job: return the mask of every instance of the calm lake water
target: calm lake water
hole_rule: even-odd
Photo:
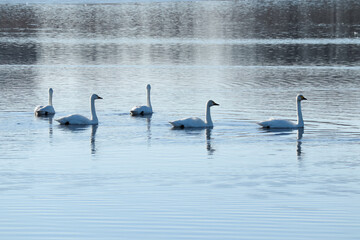
[[[360,21],[360,4],[355,1],[240,1],[161,2],[67,1],[60,6],[49,1],[1,1],[0,14],[0,239],[223,239],[327,239],[360,239]],[[100,124],[94,127],[61,127],[53,118],[38,118],[33,115],[34,106],[47,104],[49,86],[54,89],[55,119],[73,113],[90,116],[89,97],[95,92],[104,99],[96,101],[96,106]],[[309,100],[302,103],[305,131],[264,131],[255,123],[272,117],[296,120],[295,96],[301,92]],[[192,116],[205,117],[205,104],[210,98],[221,105],[212,108],[213,130],[172,130],[169,121]],[[155,113],[149,118],[132,118],[128,112],[133,106],[146,103],[146,86],[149,82],[152,86],[152,102]]]

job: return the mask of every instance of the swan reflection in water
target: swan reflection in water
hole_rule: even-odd
[[[147,127],[147,139],[149,147],[151,144],[152,133],[151,132],[151,126],[152,112],[151,114],[139,115],[130,115],[133,117],[140,120],[141,121],[143,120],[141,119],[146,119]]]
[[[297,134],[297,156],[300,157],[301,157],[302,151],[301,147],[302,143],[302,140],[301,140],[303,136],[304,130],[305,129],[301,128],[296,131],[298,131]],[[300,158],[299,160],[301,160]]]
[[[147,127],[147,138],[148,144],[150,147],[151,143],[151,139],[152,135],[151,130],[151,120],[152,114],[151,114],[147,116],[146,115]]]
[[[297,131],[297,141],[296,150],[298,158],[298,160],[301,160],[302,149],[301,144],[302,146],[302,140],[301,140],[303,136],[304,130],[304,128],[298,128],[296,129],[261,129],[265,132],[272,133],[274,133],[274,135],[289,135],[293,133],[293,131]]]
[[[36,119],[41,121],[45,121],[49,123],[49,137],[52,138],[53,132],[53,123],[54,115],[35,115],[35,117]]]
[[[98,126],[99,125],[92,125],[91,128],[92,128],[91,133],[91,154],[95,154],[96,152],[96,150],[95,137]]]
[[[91,154],[96,154],[96,134],[98,127],[98,125],[58,125],[58,127],[65,131],[70,131],[74,133],[78,133],[83,132],[88,129],[91,128],[90,143]]]
[[[212,140],[211,136],[213,128],[184,128],[186,129],[178,128],[171,128],[172,131],[176,131],[180,133],[178,134],[183,134],[193,136],[197,139],[199,139],[203,134],[205,130],[206,146],[206,147],[208,154],[209,155],[214,155],[212,154],[216,151],[212,146]]]
[[[206,131],[206,148],[208,152],[208,155],[213,155],[213,154],[216,150],[212,147],[211,140],[212,139],[211,136],[212,129],[211,128],[207,128]]]

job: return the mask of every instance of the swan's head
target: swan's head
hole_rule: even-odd
[[[53,93],[53,89],[52,88],[48,88],[50,89],[48,90],[50,95],[54,94]]]
[[[220,104],[218,104],[212,100],[209,100],[207,104],[209,107],[213,106],[217,106]]]
[[[299,94],[298,96],[297,94],[297,99],[296,97],[297,101],[307,100],[304,96]]]
[[[151,85],[149,83],[146,88],[149,92],[151,89]]]
[[[93,100],[100,99],[104,99],[96,94],[92,94],[91,99]]]

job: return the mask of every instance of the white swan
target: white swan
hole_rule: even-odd
[[[133,107],[130,111],[131,115],[135,116],[140,115],[148,115],[153,113],[150,98],[150,93],[151,87],[149,83],[146,88],[147,90],[147,105],[145,106],[137,106]]]
[[[44,106],[37,106],[34,110],[35,115],[39,116],[50,115],[54,115],[55,113],[54,107],[53,107],[52,103],[53,89],[51,88],[49,88],[49,100],[48,105]]]
[[[170,124],[172,124],[174,128],[211,128],[213,127],[213,123],[211,118],[210,109],[211,106],[215,106],[220,105],[211,100],[210,99],[207,103],[206,108],[206,119],[205,123],[202,119],[198,118],[187,118],[170,122]]]
[[[259,122],[258,124],[264,128],[268,128],[287,129],[302,128],[304,127],[304,123],[302,115],[301,106],[301,101],[304,100],[308,100],[302,95],[297,95],[296,99],[297,107],[297,123],[294,123],[290,121],[284,120],[272,119],[265,121]]]
[[[75,114],[64,117],[55,120],[58,121],[60,124],[65,125],[96,125],[98,124],[98,120],[95,109],[95,100],[98,99],[103,99],[96,94],[94,94],[90,97],[91,109],[91,119],[89,119],[81,115]]]

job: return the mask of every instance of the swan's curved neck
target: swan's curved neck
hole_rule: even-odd
[[[49,101],[48,105],[52,106],[53,105],[52,102],[52,94],[53,93],[49,92]]]
[[[152,109],[150,98],[150,89],[147,89],[147,106]]]
[[[297,101],[297,124],[299,127],[303,127],[304,125],[304,124],[301,108],[301,101]]]
[[[95,122],[96,124],[98,121],[98,119],[96,114],[95,105],[95,99],[91,99],[91,121]]]
[[[211,117],[210,107],[209,104],[207,104],[206,109],[206,122],[205,122],[207,127],[213,127],[213,123]]]

